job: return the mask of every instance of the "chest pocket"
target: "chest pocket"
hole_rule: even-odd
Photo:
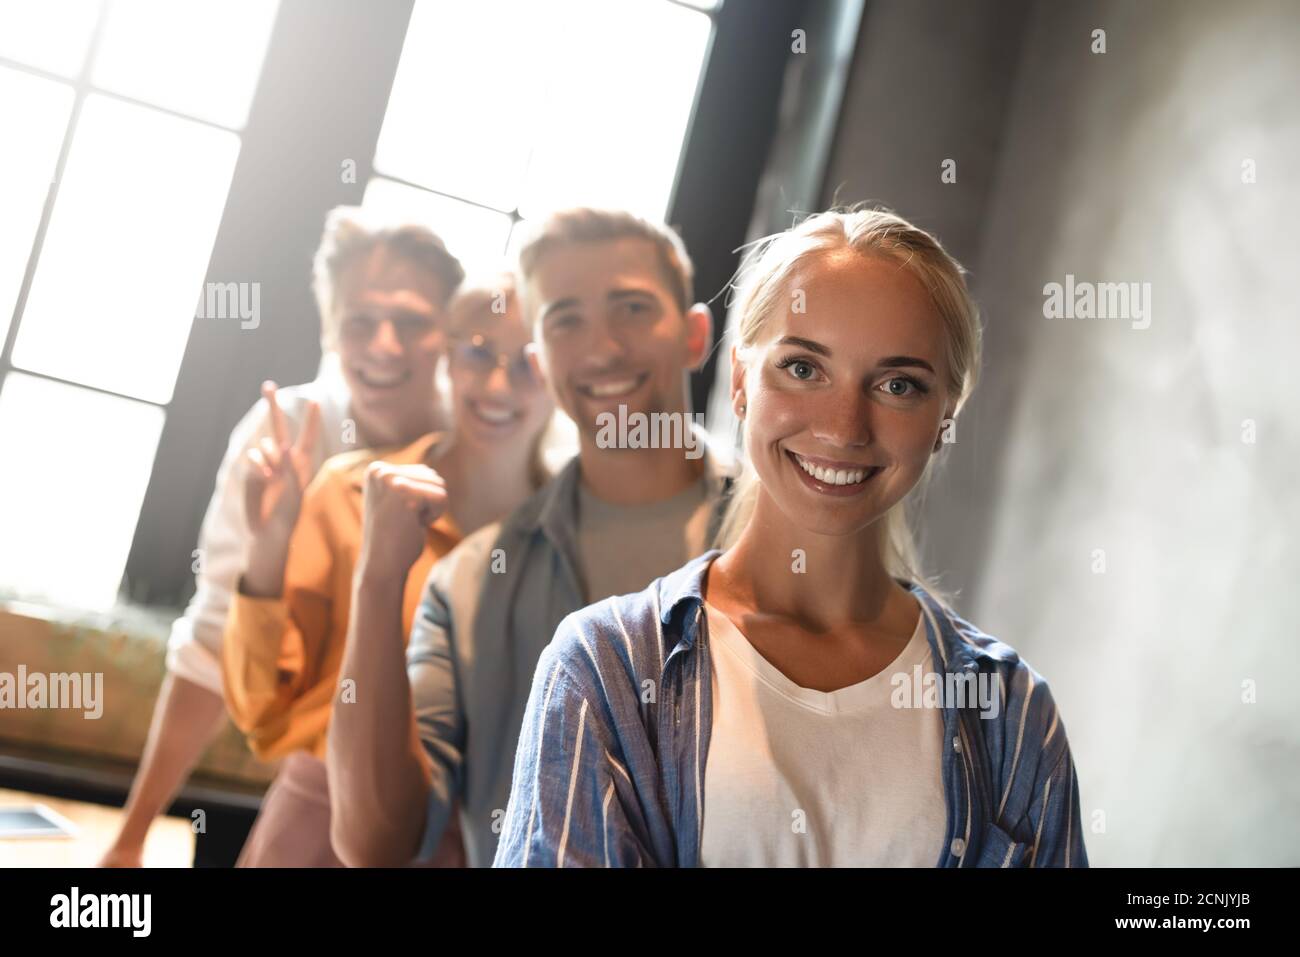
[[[974,866],[982,868],[1019,867],[1025,862],[1025,856],[1029,849],[1029,845],[1022,841],[1017,841],[997,824],[990,822],[985,825],[982,838],[980,855]]]
[[[967,862],[967,866],[998,868],[1027,866],[1033,845],[1033,834],[1027,814],[1031,792],[1022,787],[1013,787],[1008,795],[997,820],[987,820],[983,825],[978,859]],[[989,782],[992,793],[985,795],[989,806],[995,810],[1002,799],[1002,782],[995,779]],[[974,740],[979,748],[987,748],[985,740],[980,736],[971,737],[980,730],[977,724],[963,736],[966,743]],[[984,750],[983,757],[986,766],[990,766],[988,755]]]

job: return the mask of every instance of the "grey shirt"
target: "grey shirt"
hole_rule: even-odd
[[[432,765],[433,779],[419,859],[429,859],[437,849],[454,803],[458,803],[468,862],[473,867],[491,866],[509,797],[516,747],[537,660],[565,616],[606,595],[588,592],[584,582],[578,538],[579,464],[576,457],[548,484],[503,521],[476,531],[434,566],[414,622],[407,655],[414,710],[420,738]],[[713,506],[699,540],[685,543],[687,557],[702,553],[712,541],[731,480],[731,466],[706,453],[703,493]],[[638,541],[626,540],[627,553],[645,549],[675,563],[684,531],[660,518]],[[636,576],[653,575],[635,586],[637,590],[677,567],[680,562],[656,569],[637,567]],[[666,503],[644,506],[654,511]],[[660,535],[670,545],[659,547]]]
[[[645,505],[620,505],[607,502],[595,496],[582,482],[578,482],[578,544],[585,589],[589,602],[605,597],[639,592],[666,572],[680,567],[701,550],[697,545],[704,540],[711,516],[707,477],[702,477],[681,492],[665,500]]]

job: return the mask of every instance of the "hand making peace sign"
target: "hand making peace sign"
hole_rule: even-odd
[[[262,393],[269,405],[272,433],[247,452],[244,496],[246,517],[251,531],[256,536],[267,532],[287,537],[296,524],[304,490],[314,475],[314,455],[320,428],[320,408],[315,402],[308,403],[303,425],[295,442],[291,438],[286,418],[277,401],[277,386],[273,381],[263,382]]]

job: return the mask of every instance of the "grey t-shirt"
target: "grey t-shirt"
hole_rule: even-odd
[[[577,539],[579,556],[589,602],[641,591],[654,580],[683,565],[709,545],[704,540],[714,504],[709,498],[707,482],[702,478],[670,498],[648,504],[624,505],[610,503],[597,497],[580,481],[578,485]]]

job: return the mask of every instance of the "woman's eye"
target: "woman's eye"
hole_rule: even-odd
[[[815,377],[817,370],[813,364],[804,360],[792,359],[778,362],[778,368],[788,370],[790,375],[801,381],[808,381]]]
[[[897,397],[906,397],[923,393],[923,391],[915,381],[904,377],[898,377],[887,380],[884,384],[885,390],[890,394]]]

